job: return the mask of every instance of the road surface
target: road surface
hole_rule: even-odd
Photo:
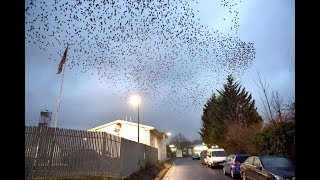
[[[191,157],[186,157],[182,158],[178,158],[173,161],[173,165],[166,174],[163,179],[164,180],[230,180],[233,179],[229,176],[227,176],[223,175],[222,168],[210,168],[205,165],[202,165],[200,160],[192,160]],[[242,179],[239,177],[235,179]]]

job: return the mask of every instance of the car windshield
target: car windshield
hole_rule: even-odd
[[[212,151],[212,156],[221,157],[227,156],[228,155],[224,152],[226,151]]]
[[[277,168],[282,167],[290,167],[294,166],[294,163],[287,158],[281,157],[264,157],[266,158],[261,158],[262,163],[264,167],[268,167],[272,168],[277,167]]]
[[[237,162],[243,163],[249,156],[237,156],[235,160]]]

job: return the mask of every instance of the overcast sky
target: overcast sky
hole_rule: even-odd
[[[198,16],[200,25],[206,26],[225,34],[230,34],[237,37],[242,41],[253,43],[256,53],[251,65],[240,75],[236,78],[254,97],[259,113],[263,111],[258,87],[254,84],[258,72],[270,86],[270,91],[277,90],[284,100],[294,97],[295,89],[295,2],[291,0],[245,0],[237,8],[239,20],[238,21],[239,27],[238,31],[230,31],[232,16],[228,13],[229,9],[221,5],[222,1],[208,0],[199,0],[198,4],[194,4],[194,8],[199,10]],[[108,81],[100,83],[97,76],[91,76],[86,73],[80,73],[78,68],[67,69],[65,71],[61,100],[58,127],[63,128],[85,130],[119,119],[137,121],[137,110],[130,105],[125,96],[126,86],[132,86],[124,81],[113,86],[114,82]],[[53,126],[56,114],[62,74],[56,74],[61,57],[65,47],[64,45],[52,47],[50,50],[44,51],[37,46],[26,41],[25,52],[25,125],[38,125],[40,112],[47,108],[53,112],[51,125]],[[160,131],[170,132],[174,135],[180,133],[190,140],[200,139],[200,135],[196,132],[201,128],[201,117],[203,105],[213,92],[222,88],[222,84],[226,81],[226,74],[216,74],[212,76],[220,79],[210,85],[210,89],[204,87],[203,97],[195,100],[201,104],[192,111],[187,108],[174,109],[175,104],[167,103],[167,101],[156,101],[151,98],[141,96],[140,117],[140,123],[153,126]],[[173,96],[162,92],[167,83],[163,82],[158,87],[161,92],[156,96],[176,102],[181,101],[179,93]],[[208,73],[197,71],[197,75],[192,77],[192,81],[206,86],[201,79],[203,74]],[[49,60],[49,51],[59,54],[55,61]],[[92,71],[97,71],[93,67]],[[28,15],[25,20],[28,21]],[[67,55],[67,63],[69,63]]]

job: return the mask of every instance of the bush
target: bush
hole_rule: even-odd
[[[290,122],[276,122],[278,123],[273,123],[268,126],[261,132],[256,134],[254,138],[253,142],[260,151],[260,154],[277,155],[290,157],[291,159],[295,159],[295,124]]]
[[[262,127],[260,123],[257,123],[249,125],[241,125],[234,122],[230,122],[228,125],[227,132],[223,135],[222,136],[222,141],[220,145],[221,146],[225,149],[228,154],[238,153],[242,153],[257,154],[258,152],[257,147],[256,149],[252,141],[256,133],[260,131]]]

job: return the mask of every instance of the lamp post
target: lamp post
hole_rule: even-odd
[[[131,103],[133,106],[137,106],[138,114],[138,144],[139,142],[139,126],[140,122],[139,115],[139,109],[140,99],[139,95],[133,95],[131,98]]]

